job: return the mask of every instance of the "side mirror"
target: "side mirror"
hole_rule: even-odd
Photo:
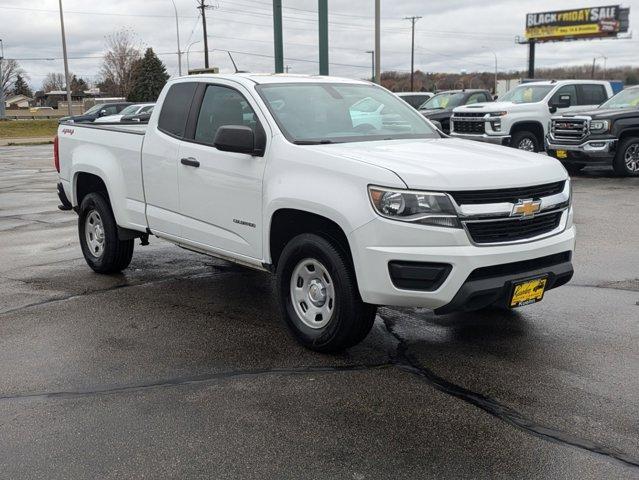
[[[570,95],[564,94],[566,95],[560,95],[558,100],[555,100],[550,106],[556,108],[554,109],[563,108],[567,108],[571,106],[571,99]]]
[[[215,136],[213,146],[219,150],[223,151],[250,154],[253,155],[255,152],[255,137],[252,129],[246,126],[232,125],[228,125],[219,127]]]
[[[105,111],[107,110],[104,109],[100,110],[99,115],[100,116],[105,116],[107,112]]]
[[[494,95],[493,98],[494,101],[497,101],[499,97],[498,95]]]

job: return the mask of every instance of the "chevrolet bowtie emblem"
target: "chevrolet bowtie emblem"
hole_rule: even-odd
[[[519,200],[518,203],[514,205],[510,216],[527,218],[533,216],[540,211],[541,207],[541,200],[534,201],[531,199],[524,200]]]

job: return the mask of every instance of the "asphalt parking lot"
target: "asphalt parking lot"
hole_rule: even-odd
[[[58,211],[50,146],[0,148],[0,478],[338,478],[342,479],[413,478],[639,478],[639,179],[619,179],[606,170],[586,171],[574,180],[578,243],[574,261],[577,274],[568,286],[549,292],[542,303],[511,312],[435,316],[429,310],[382,308],[370,336],[359,346],[339,356],[317,355],[298,346],[280,325],[269,276],[180,249],[152,237],[150,247],[137,247],[131,266],[123,275],[98,276],[86,267],[77,242],[76,214]]]

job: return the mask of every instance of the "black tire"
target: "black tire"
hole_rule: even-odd
[[[120,272],[130,264],[134,248],[134,239],[122,240],[118,238],[117,226],[109,203],[101,193],[92,193],[85,196],[80,207],[78,223],[78,228],[80,243],[84,257],[88,265],[97,273],[106,274]],[[94,212],[98,215],[103,233],[100,237],[102,241],[99,253],[92,253],[92,248],[86,235],[87,223],[87,218]]]
[[[521,130],[514,133],[511,138],[510,145],[511,147],[523,150],[530,151],[537,153],[541,151],[541,144],[539,140],[536,135],[532,132],[524,130]],[[532,150],[528,150],[522,146],[525,144],[532,146]]]
[[[613,161],[613,168],[616,175],[623,176],[639,176],[639,166],[634,171],[630,169],[626,163],[626,156],[631,150],[635,151],[635,155],[639,155],[639,137],[629,137],[624,139],[619,143],[615,157]]]
[[[302,234],[293,238],[285,247],[279,259],[277,267],[277,290],[283,319],[292,336],[305,347],[315,351],[326,353],[340,351],[355,345],[364,339],[372,327],[375,318],[377,306],[366,304],[361,300],[350,258],[337,243],[314,234]],[[318,261],[330,275],[327,284],[333,283],[334,297],[333,310],[326,325],[315,329],[308,325],[296,311],[291,294],[291,280],[295,270],[305,260]],[[319,279],[323,278],[320,273]]]
[[[564,166],[570,175],[575,175],[579,173],[585,168],[585,164],[575,163],[565,163]]]

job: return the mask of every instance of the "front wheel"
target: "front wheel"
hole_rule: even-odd
[[[277,281],[278,295],[285,324],[296,340],[309,349],[321,352],[333,352],[340,351],[355,345],[365,338],[372,327],[376,312],[376,306],[363,303],[360,297],[350,259],[339,245],[315,234],[301,234],[291,240],[284,249],[278,262],[277,271]]]
[[[85,196],[80,207],[78,223],[79,239],[84,257],[88,265],[96,272],[105,274],[119,272],[127,267],[131,261],[134,247],[134,240],[122,240],[118,239],[117,225],[108,201],[100,193],[92,193]]]
[[[540,141],[534,133],[529,131],[522,130],[516,132],[511,139],[510,145],[515,148],[526,151],[533,152],[539,152],[541,149]]]
[[[616,174],[622,176],[639,176],[639,138],[628,137],[619,143],[613,164],[613,168]]]

